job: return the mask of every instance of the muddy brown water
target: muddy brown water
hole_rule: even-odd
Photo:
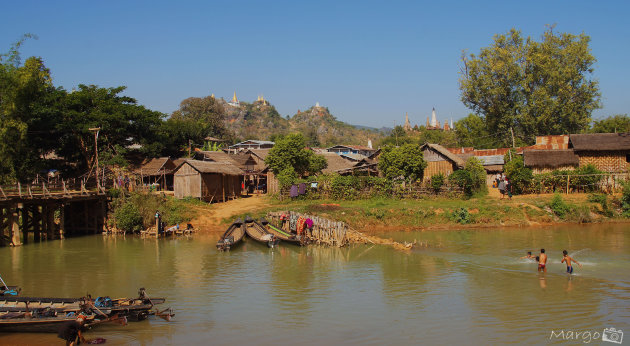
[[[583,343],[584,332],[601,333],[608,328],[630,332],[630,224],[487,230],[417,232],[396,232],[383,235],[401,241],[425,241],[434,247],[404,253],[384,246],[368,245],[339,248],[281,246],[273,249],[248,241],[229,252],[217,252],[214,245],[219,235],[198,235],[173,239],[147,239],[131,236],[91,236],[31,244],[15,248],[0,248],[0,273],[7,283],[20,285],[24,296],[58,296],[71,297],[84,295],[122,297],[135,295],[138,287],[145,287],[150,296],[165,297],[176,314],[172,322],[155,319],[118,326],[102,326],[86,332],[87,338],[106,337],[108,345],[291,344],[316,345],[416,344]],[[0,344],[64,344],[53,334],[0,334]],[[518,258],[528,251],[537,252],[543,246],[549,256],[548,272],[543,275],[537,272],[536,263]],[[569,276],[560,262],[564,248],[584,265]],[[568,332],[582,332],[577,340],[567,341]],[[564,337],[553,336],[552,332],[565,331]],[[590,343],[601,344],[601,338]]]

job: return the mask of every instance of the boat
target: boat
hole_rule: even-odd
[[[276,237],[280,239],[281,241],[296,245],[300,245],[300,246],[304,245],[303,239],[296,235],[291,233],[286,232],[270,224],[266,219],[262,218],[258,221],[254,221],[261,227],[264,228],[267,232],[272,234]]]
[[[245,235],[245,231],[242,219],[238,219],[230,225],[226,231],[221,237],[216,245],[219,251],[228,251],[232,247],[236,245],[242,240]]]
[[[12,297],[10,296],[0,297],[0,313],[30,313],[44,311],[53,311],[60,314],[88,312],[106,316],[113,316],[115,315],[127,317],[133,321],[139,321],[145,319],[150,315],[155,313],[151,311],[154,306],[165,302],[166,298],[149,298],[146,294],[144,288],[140,288],[138,298],[117,298],[113,299],[105,296],[94,299],[90,296],[78,298],[23,297]],[[157,316],[164,318],[164,313]]]
[[[35,315],[30,313],[20,312],[22,313],[14,312],[10,313],[0,314],[0,333],[10,332],[29,333],[57,333],[62,325],[67,322],[76,320],[77,316],[74,314],[63,314]],[[83,316],[87,327],[90,327],[91,325],[101,321],[96,315]]]
[[[267,245],[268,247],[273,248],[277,246],[280,242],[280,238],[276,237],[271,233],[267,231],[267,229],[260,224],[256,222],[250,217],[248,216],[245,222],[245,229],[248,236],[257,241]]]

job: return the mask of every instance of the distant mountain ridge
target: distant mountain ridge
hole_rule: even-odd
[[[229,103],[220,98],[219,102],[224,106],[226,113],[226,126],[240,139],[250,139],[271,140],[274,136],[297,132],[301,133],[306,137],[308,146],[319,147],[325,147],[337,144],[358,145],[367,145],[368,140],[375,142],[383,138],[383,133],[377,129],[358,125],[353,125],[337,120],[330,112],[327,107],[322,107],[318,105],[311,107],[304,111],[299,111],[290,118],[283,118],[277,111],[274,106],[270,104],[264,99],[260,99],[252,103],[245,102]]]

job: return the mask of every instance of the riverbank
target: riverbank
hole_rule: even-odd
[[[214,205],[195,206],[196,217],[191,221],[200,231],[217,232],[223,231],[228,224],[238,217],[249,215],[256,218],[261,217],[270,211],[290,210],[318,215],[330,219],[346,222],[352,228],[365,233],[377,233],[401,230],[440,230],[474,228],[520,227],[611,222],[629,222],[630,220],[619,215],[615,208],[615,201],[619,196],[608,196],[605,204],[590,201],[589,194],[579,194],[561,195],[561,205],[553,204],[554,194],[515,196],[511,199],[501,199],[492,194],[466,200],[433,197],[415,200],[403,200],[387,198],[373,198],[366,200],[347,201],[298,199],[281,201],[269,196],[256,196]]]

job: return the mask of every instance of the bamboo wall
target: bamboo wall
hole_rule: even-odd
[[[424,171],[424,175],[423,180],[425,181],[430,179],[433,175],[441,173],[444,174],[445,177],[453,173],[453,164],[449,161],[430,161]]]
[[[187,197],[202,198],[201,189],[201,176],[199,172],[186,163],[182,165],[180,169],[174,174],[174,196],[179,199]]]
[[[623,172],[629,169],[630,165],[627,161],[627,155],[630,155],[630,151],[600,151],[598,152],[595,151],[591,152],[576,152],[579,157],[579,163],[580,167],[590,164],[594,165],[600,170],[607,172]]]
[[[201,175],[202,183],[202,199],[207,202],[220,201],[225,201],[239,197],[241,189],[241,175],[231,175],[216,173],[205,173]]]

